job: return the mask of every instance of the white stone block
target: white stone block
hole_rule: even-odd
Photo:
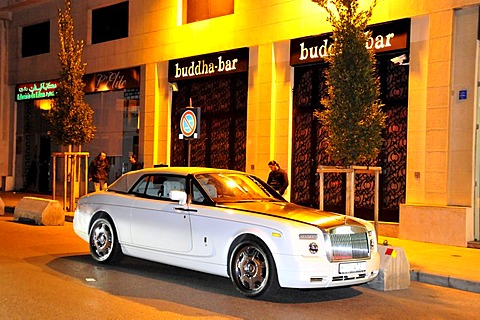
[[[65,212],[57,200],[52,200],[34,197],[23,197],[16,206],[14,212],[14,220],[17,221],[23,219],[33,220],[37,225],[56,226],[64,225],[65,219]]]
[[[378,250],[380,254],[380,270],[378,276],[367,284],[371,288],[384,291],[399,290],[408,288],[410,281],[410,265],[403,249],[404,248],[391,246],[379,245]]]

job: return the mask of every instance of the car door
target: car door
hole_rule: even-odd
[[[192,247],[192,241],[190,221],[190,212],[168,197],[171,190],[185,190],[186,182],[186,177],[156,174],[147,176],[134,187],[133,192],[137,197],[132,209],[131,222],[131,232],[133,245],[145,248],[162,251],[185,252],[191,251]]]

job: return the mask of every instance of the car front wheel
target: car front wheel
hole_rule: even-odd
[[[113,223],[107,218],[101,217],[94,222],[90,231],[89,241],[90,247],[90,253],[95,260],[101,263],[117,263],[123,258],[123,254],[121,250]]]
[[[230,276],[234,285],[239,292],[248,297],[253,298],[261,296],[266,297],[272,296],[278,291],[279,287],[275,264],[270,253],[263,244],[256,240],[250,239],[246,239],[239,243],[232,252],[229,265],[230,269]]]

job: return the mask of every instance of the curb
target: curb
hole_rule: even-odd
[[[410,280],[439,286],[445,287],[476,293],[480,293],[480,283],[475,281],[460,279],[448,276],[444,276],[425,272],[418,270],[410,270]]]

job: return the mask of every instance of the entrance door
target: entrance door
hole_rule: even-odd
[[[319,165],[342,165],[331,160],[326,151],[327,146],[324,140],[327,134],[313,114],[315,110],[322,110],[321,100],[327,93],[327,87],[325,83],[325,73],[326,65],[319,64],[295,68],[295,80],[293,95],[293,132],[291,192],[291,201],[295,203],[318,208],[319,204],[319,191],[317,169]],[[378,54],[377,59],[377,68],[381,81],[381,99],[384,104],[383,110],[387,116],[386,128],[383,132],[384,143],[381,152],[375,161],[359,165],[379,166],[383,169],[380,179],[380,221],[399,222],[399,203],[405,203],[406,182],[407,136],[408,102],[408,65],[396,65],[391,62],[392,54]],[[373,221],[374,209],[374,175],[357,175],[355,191],[355,216]],[[324,198],[325,210],[344,212],[345,204],[345,176],[339,173],[325,175]]]
[[[248,73],[238,73],[232,75],[209,77],[178,82],[178,92],[173,92],[172,103],[172,124],[171,128],[172,143],[170,165],[175,166],[188,166],[188,143],[191,143],[190,165],[196,166],[233,169],[245,172],[246,164],[246,130],[248,79]],[[201,108],[200,138],[188,141],[179,139],[180,127],[179,129],[181,115],[180,110],[190,105],[191,100],[192,106]]]
[[[51,148],[51,138],[48,136],[40,136],[40,144],[38,170],[38,191],[42,193],[46,193],[50,192],[50,170]]]

